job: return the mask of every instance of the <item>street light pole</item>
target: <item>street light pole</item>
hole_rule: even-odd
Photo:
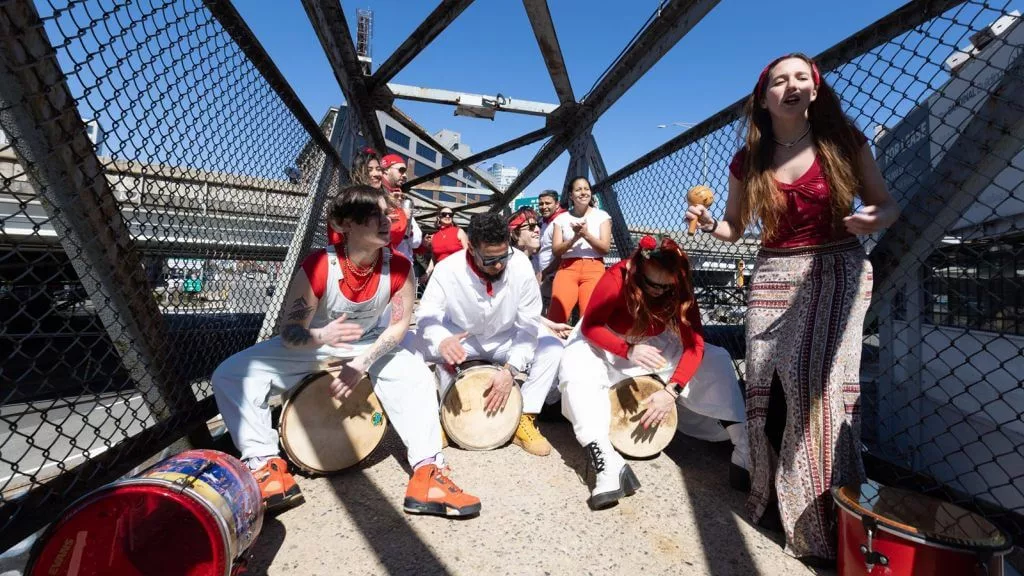
[[[709,185],[708,172],[708,158],[707,143],[706,138],[701,138],[702,150],[702,173],[705,186]],[[669,124],[661,124],[657,125],[657,128],[667,128],[671,126],[676,126],[684,128],[691,128],[697,125],[697,123],[687,122],[673,122]]]

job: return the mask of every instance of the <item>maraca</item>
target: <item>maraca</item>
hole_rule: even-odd
[[[690,206],[698,205],[702,205],[706,208],[710,208],[713,203],[714,193],[710,187],[703,185],[696,185],[689,190],[687,196],[687,200]],[[690,236],[695,235],[698,222],[696,218],[689,222],[689,227],[688,232]]]

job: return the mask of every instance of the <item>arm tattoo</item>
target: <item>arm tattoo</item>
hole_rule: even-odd
[[[404,301],[401,295],[396,295],[391,302],[392,306],[392,311],[390,321],[391,325],[395,324],[402,320],[405,310],[405,306]]]
[[[292,303],[291,311],[288,316],[288,319],[292,321],[296,321],[300,322],[305,319],[313,312],[313,308],[309,306],[304,297],[299,297]]]
[[[393,336],[385,335],[377,341],[366,357],[366,365],[368,369],[371,366],[380,358],[388,353],[397,346],[397,342]]]
[[[293,345],[300,346],[308,344],[312,336],[309,330],[298,324],[286,324],[281,331],[281,337],[284,342]]]

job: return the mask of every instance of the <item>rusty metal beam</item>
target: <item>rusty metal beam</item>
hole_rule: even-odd
[[[154,416],[160,421],[185,417],[198,406],[190,385],[178,376],[160,308],[152,295],[141,258],[77,108],[76,103],[35,6],[30,0],[16,0],[0,4],[0,124],[11,140],[12,146],[34,189],[40,195],[51,222],[119,357]]]
[[[596,84],[594,88],[581,102],[572,119],[564,124],[568,129],[548,142],[520,174],[507,191],[497,196],[491,210],[500,210],[512,198],[516,196],[560,155],[570,143],[581,134],[590,129],[599,117],[605,112],[718,3],[718,0],[668,0],[651,18],[645,27]]]
[[[371,91],[377,87],[386,85],[392,78],[406,66],[473,2],[473,0],[443,0],[378,69],[372,76],[368,86]]]
[[[526,134],[514,139],[465,158],[408,182],[405,186],[407,189],[465,167],[470,166],[493,157],[524,146],[531,144],[549,136],[552,132],[547,128],[542,128]]]
[[[535,35],[537,42],[557,95],[561,104],[576,102],[565,64],[555,28],[553,24],[547,0],[522,0]]]
[[[339,0],[302,0],[302,4],[322,46],[336,78],[346,98],[347,104],[352,107],[360,121],[362,133],[374,148],[385,151],[387,147],[367,88],[366,79],[362,72],[350,31]]]
[[[318,124],[307,110],[283,75],[237,11],[230,0],[203,0],[206,7],[228,33],[286,106],[306,130],[312,139],[321,150],[332,156],[335,163],[340,161],[336,151],[331,148],[329,142],[320,129]]]
[[[454,162],[461,160],[453,153],[434,139],[431,135],[403,112],[393,105],[388,114],[393,118],[408,129],[421,140]],[[481,174],[474,169],[467,167],[463,170],[468,172],[495,194],[500,194],[500,190],[495,185],[489,178]],[[388,148],[380,148],[385,151]]]
[[[863,54],[907,32],[961,4],[965,0],[914,0],[871,24],[818,55],[815,59],[823,74],[834,69],[858,55]],[[626,177],[738,119],[742,114],[746,96],[674,138],[640,157],[609,176],[609,180],[615,181]]]

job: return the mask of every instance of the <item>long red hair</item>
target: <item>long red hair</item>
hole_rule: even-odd
[[[634,323],[626,335],[628,340],[638,340],[644,336],[651,325],[657,323],[663,323],[667,330],[673,330],[682,338],[683,325],[692,329],[686,315],[690,308],[697,305],[692,283],[689,259],[685,252],[669,237],[663,237],[659,242],[648,236],[641,240],[640,245],[631,256],[628,263],[624,285],[627,309]],[[643,291],[642,280],[644,270],[651,267],[674,276],[676,287],[653,299]]]

